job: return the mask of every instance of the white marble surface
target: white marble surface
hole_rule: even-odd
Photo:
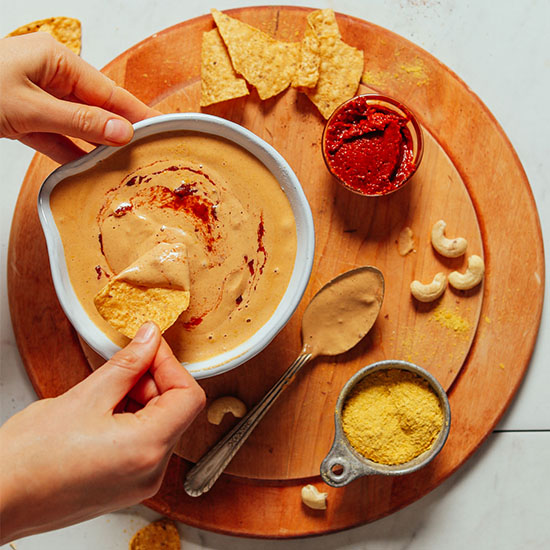
[[[341,0],[309,2],[232,1],[220,0],[209,6],[195,0],[100,0],[85,3],[72,0],[24,1],[0,0],[0,37],[26,22],[54,15],[77,16],[83,23],[83,57],[98,68],[137,42],[159,30],[207,12],[211,6],[223,9],[245,5],[288,4],[328,7],[374,22],[407,38],[427,50],[457,73],[492,111],[511,140],[528,175],[539,212],[545,243],[550,232],[550,197],[546,188],[550,164],[548,90],[550,86],[550,3],[546,0],[513,1],[473,0]],[[550,400],[547,395],[550,384],[550,371],[547,367],[550,354],[548,303],[546,299],[538,341],[525,381],[497,430],[463,468],[429,495],[389,517],[369,525],[321,538],[296,541],[262,541],[222,536],[181,525],[183,547],[191,549],[311,549],[430,549],[434,548],[533,549],[550,548],[550,485],[546,471],[550,462]],[[10,223],[20,185],[33,153],[18,143],[2,140],[0,144],[2,198],[0,202],[1,252],[0,321],[0,414],[3,421],[36,398],[17,352],[9,316],[6,283],[6,260]],[[156,515],[141,505],[73,527],[16,541],[17,550],[70,548],[81,549],[125,549],[132,533]]]

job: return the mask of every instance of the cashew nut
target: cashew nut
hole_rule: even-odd
[[[319,492],[317,488],[310,484],[309,485],[303,486],[301,490],[301,495],[303,503],[310,508],[318,510],[325,510],[327,507],[326,500],[328,494],[323,492]]]
[[[447,285],[447,280],[445,275],[441,271],[434,276],[433,282],[427,284],[423,284],[415,279],[410,285],[411,293],[418,301],[425,302],[432,302],[441,296],[445,290]]]
[[[446,257],[453,258],[461,256],[465,253],[467,246],[467,240],[461,237],[449,239],[445,236],[446,223],[442,220],[438,220],[433,226],[431,234],[431,241],[433,246],[437,251],[437,252]]]
[[[468,290],[473,288],[480,283],[484,275],[485,268],[484,263],[482,258],[476,255],[473,255],[468,258],[468,269],[463,273],[456,271],[454,271],[448,275],[449,283],[455,288],[461,290]]]
[[[207,418],[210,423],[217,425],[219,425],[226,413],[230,413],[237,418],[241,418],[247,413],[247,406],[239,399],[232,396],[224,396],[213,401],[209,406],[207,412]]]

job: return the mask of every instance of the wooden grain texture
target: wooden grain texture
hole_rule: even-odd
[[[339,359],[312,364],[280,400],[230,466],[233,475],[223,475],[210,493],[195,500],[185,495],[182,485],[188,462],[174,455],[161,491],[146,504],[167,515],[199,527],[234,534],[264,537],[304,536],[338,530],[371,521],[399,509],[434,488],[469,457],[495,425],[515,393],[527,367],[539,325],[543,297],[544,263],[541,233],[533,198],[521,164],[501,128],[476,96],[456,76],[427,53],[389,31],[350,17],[337,17],[345,41],[366,51],[365,84],[404,102],[419,115],[429,142],[422,168],[409,187],[385,199],[360,199],[339,188],[327,175],[320,158],[319,141],[322,122],[308,99],[291,90],[263,103],[255,96],[213,106],[204,111],[226,117],[251,128],[283,153],[301,179],[314,213],[318,241],[314,272],[303,303],[332,276],[358,264],[371,263],[382,268],[388,283],[383,311],[372,332],[359,347]],[[318,464],[330,441],[333,404],[344,380],[359,367],[377,358],[406,358],[429,368],[449,389],[453,420],[449,441],[437,459],[422,471],[400,478],[366,477],[338,490],[329,488],[329,508],[321,513],[304,509],[298,492],[306,477],[319,486]],[[27,371],[39,396],[58,395],[90,372],[84,354],[55,297],[35,205],[38,186],[53,165],[38,155],[29,168],[16,208],[10,240],[8,279],[10,305],[15,333]],[[167,110],[197,110],[198,102],[201,33],[212,26],[210,15],[169,28],[127,51],[105,68],[108,75],[146,101]],[[484,253],[487,270],[484,286],[467,296],[447,290],[442,306],[469,321],[471,329],[460,334],[438,323],[430,306],[415,307],[406,290],[411,277],[428,279],[436,268],[449,272],[464,260],[442,261],[429,247],[428,228],[439,216],[449,221],[449,233],[468,236],[471,253]],[[210,398],[222,393],[237,394],[253,405],[299,351],[299,312],[261,357],[231,373],[203,381]],[[300,39],[307,9],[266,7],[237,9],[232,14],[285,40]],[[194,458],[217,434],[199,418],[179,452]],[[403,259],[396,252],[394,239],[404,225],[411,225],[418,238],[417,252]]]

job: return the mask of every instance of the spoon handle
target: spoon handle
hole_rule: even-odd
[[[308,353],[302,353],[297,358],[258,404],[252,409],[211,449],[202,457],[188,473],[184,485],[185,492],[191,496],[196,497],[210,490],[223,471],[271,406],[297,373],[313,356]]]

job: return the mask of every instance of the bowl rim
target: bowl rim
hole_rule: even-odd
[[[321,142],[321,146],[322,156],[328,171],[337,181],[341,185],[348,190],[360,196],[372,198],[388,196],[400,190],[409,183],[417,171],[423,158],[424,148],[424,140],[422,128],[416,116],[409,107],[393,97],[376,93],[366,93],[353,96],[336,107],[324,125]],[[417,144],[416,146],[415,165],[413,170],[409,176],[399,186],[384,193],[369,193],[360,191],[347,183],[334,173],[332,168],[327,158],[325,150],[325,139],[327,131],[334,118],[344,107],[359,98],[367,98],[368,101],[384,103],[401,111],[408,119],[413,129]]]
[[[264,325],[248,339],[233,349],[208,359],[192,363],[181,362],[196,379],[214,376],[235,368],[250,359],[264,349],[286,324],[295,311],[303,296],[312,271],[315,246],[315,235],[313,218],[309,204],[297,176],[279,152],[251,131],[227,119],[202,113],[171,113],[143,120],[134,124],[134,136],[129,143],[121,147],[102,145],[80,158],[57,168],[45,179],[40,188],[37,200],[38,214],[46,241],[51,273],[56,293],[62,309],[76,331],[93,350],[107,360],[121,348],[112,342],[88,316],[76,295],[70,281],[62,241],[50,207],[50,197],[53,190],[64,179],[87,170],[106,158],[141,139],[157,134],[179,131],[197,132],[224,138],[244,148],[259,160],[275,177],[289,201],[296,221],[297,249],[293,269],[288,285],[276,309]]]

